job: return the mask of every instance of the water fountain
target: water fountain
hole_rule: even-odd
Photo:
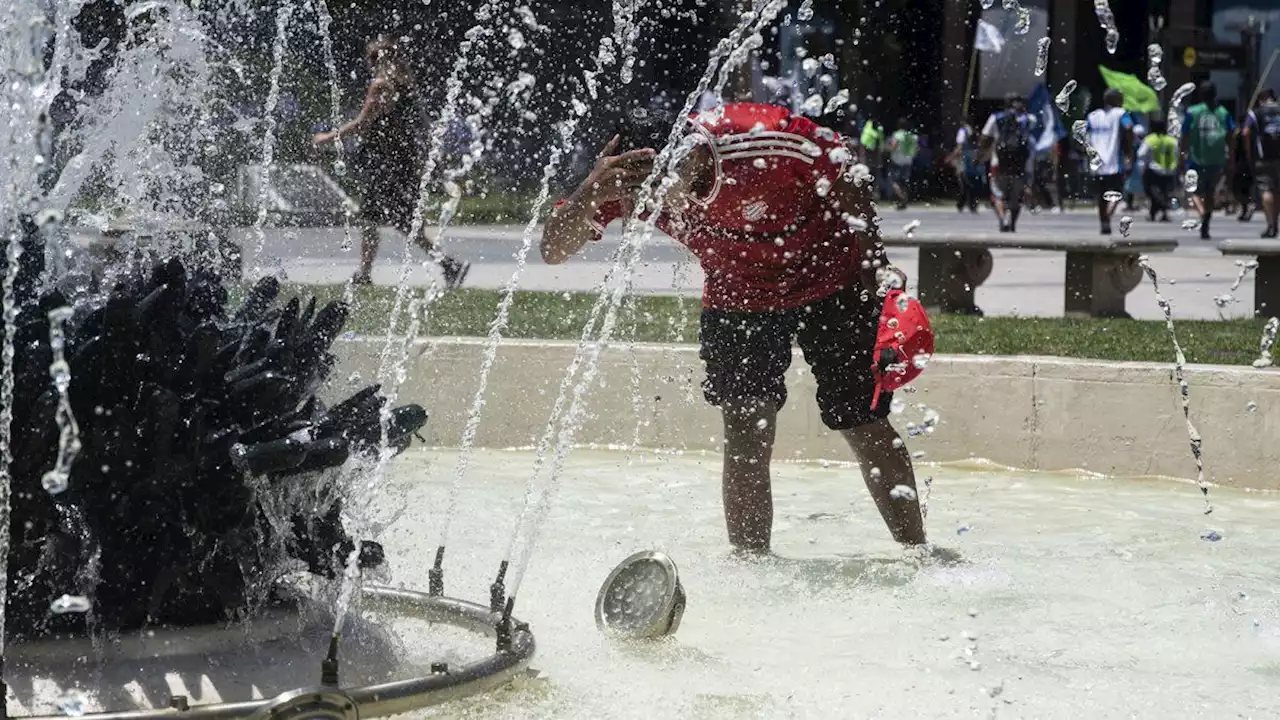
[[[527,666],[535,645],[527,625],[490,608],[434,593],[363,585],[362,576],[385,562],[381,544],[355,538],[364,490],[428,419],[419,405],[393,406],[397,384],[370,386],[329,407],[318,399],[336,359],[330,351],[350,312],[349,304],[295,298],[277,304],[280,282],[266,274],[234,304],[219,262],[207,262],[207,248],[184,249],[183,240],[216,238],[230,213],[223,183],[210,183],[210,203],[197,211],[204,223],[178,228],[181,193],[200,172],[172,167],[184,150],[170,146],[172,126],[122,147],[109,122],[120,111],[119,97],[102,99],[103,125],[92,117],[74,127],[71,161],[54,170],[48,109],[62,82],[85,76],[87,60],[70,25],[84,3],[58,4],[48,25],[38,3],[11,4],[5,15],[4,61],[20,78],[6,85],[6,102],[13,109],[0,155],[25,170],[8,174],[0,199],[7,251],[3,259],[5,327],[0,545],[9,591],[3,597],[4,680],[42,670],[41,662],[93,657],[131,661],[223,651],[251,640],[273,641],[302,625],[332,625],[327,651],[316,665],[319,684],[270,698],[194,706],[186,696],[171,697],[169,710],[121,710],[102,717],[145,717],[175,713],[191,717],[370,717],[408,711],[506,683]],[[349,611],[357,602],[362,611],[454,626],[497,639],[494,651],[477,661],[435,664],[414,678],[342,686],[339,664]],[[146,94],[160,101],[140,112],[143,126],[186,121],[165,112],[161,82],[208,81],[206,53],[216,47],[192,7],[141,1],[124,8],[128,49],[112,71],[124,87],[155,70]],[[137,177],[116,186],[132,213],[120,251],[89,273],[63,273],[65,204],[104,160]],[[255,260],[272,210],[268,189],[274,182],[275,109],[295,6],[279,7],[260,164],[240,169],[239,196],[256,190]],[[70,689],[56,703],[65,715],[85,715],[86,700]],[[34,685],[8,685],[24,708],[39,704]],[[122,165],[136,158],[160,162],[170,174]],[[328,45],[326,7],[308,1]],[[198,90],[197,136],[211,99]],[[49,38],[56,47],[51,65],[41,56]]]

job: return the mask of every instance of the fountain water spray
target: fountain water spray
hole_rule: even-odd
[[[1272,366],[1272,350],[1277,334],[1280,329],[1280,318],[1273,317],[1265,324],[1260,343],[1260,353],[1259,358],[1252,363],[1254,368],[1263,368]]]
[[[330,93],[330,123],[335,130],[341,123],[341,90],[338,82],[336,65],[330,28],[332,18],[327,5],[327,0],[306,0],[306,6],[316,15],[318,32],[320,36],[323,55],[328,78]],[[346,174],[345,148],[343,138],[339,135],[334,140],[335,154],[333,168],[335,175],[342,177]],[[352,213],[349,207],[344,206],[344,233],[341,249],[345,252],[352,250]],[[343,300],[349,304],[354,301],[354,283],[348,282]]]
[[[254,252],[254,263],[256,269],[265,245],[265,225],[268,213],[266,205],[269,184],[270,172],[274,163],[277,125],[276,112],[280,96],[280,82],[285,56],[288,50],[288,34],[294,6],[290,3],[285,2],[280,4],[276,14],[276,32],[273,44],[273,63],[269,76],[269,88],[264,107],[263,116],[265,127],[262,143],[261,167],[259,171],[259,187],[257,216],[254,225],[254,229],[257,242]]]
[[[577,352],[567,371],[546,431],[540,441],[533,471],[526,489],[526,501],[506,555],[510,559],[527,523],[527,534],[512,576],[505,611],[509,613],[535,546],[538,532],[549,507],[582,410],[583,398],[594,379],[599,363],[599,355],[611,336],[628,278],[639,258],[641,249],[652,236],[669,190],[675,182],[676,149],[684,134],[686,119],[708,87],[719,63],[745,62],[748,56],[740,49],[754,44],[750,40],[775,19],[786,0],[773,0],[743,13],[737,27],[713,50],[708,67],[695,89],[690,93],[669,134],[668,141],[655,160],[654,170],[642,186],[634,211],[628,220],[615,268],[620,266],[624,276],[608,294],[602,293],[593,310],[593,317],[604,311],[596,341],[589,340],[593,323],[589,320]],[[547,483],[535,507],[532,502],[536,482],[542,470],[562,408],[571,395],[569,406],[560,427]],[[495,597],[504,583],[505,561],[492,592]],[[580,365],[584,370],[577,384],[571,384]],[[727,83],[728,75],[721,67],[720,78]],[[717,97],[725,86],[722,82],[717,87]]]
[[[53,468],[46,472],[42,479],[42,485],[49,494],[56,495],[68,490],[71,467],[81,449],[80,432],[72,409],[69,391],[71,380],[71,370],[65,355],[66,340],[65,325],[72,315],[70,307],[59,307],[48,312],[50,347],[52,351],[52,362],[48,370],[58,395],[58,403],[54,419],[59,431],[58,454]]]
[[[1164,315],[1166,326],[1175,351],[1174,377],[1179,387],[1179,395],[1184,416],[1192,454],[1197,470],[1197,484],[1205,499],[1205,514],[1210,514],[1214,510],[1208,499],[1209,486],[1205,478],[1204,468],[1201,453],[1201,435],[1191,420],[1190,407],[1190,387],[1184,376],[1185,356],[1177,337],[1172,316],[1171,305],[1160,293],[1158,275],[1145,255],[1139,258],[1139,264],[1152,283],[1157,302]]]

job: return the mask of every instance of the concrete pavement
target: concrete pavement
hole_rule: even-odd
[[[1177,251],[1152,255],[1152,265],[1169,284],[1161,289],[1174,306],[1175,317],[1193,318],[1246,317],[1252,313],[1253,280],[1248,277],[1234,294],[1239,300],[1221,311],[1213,299],[1228,293],[1239,271],[1237,260],[1224,258],[1211,243],[1200,240],[1197,232],[1181,230],[1182,215],[1174,215],[1172,223],[1152,223],[1136,215],[1131,236],[1178,240]],[[1062,316],[1063,310],[1064,254],[1025,250],[995,250],[993,276],[977,290],[977,302],[989,315]],[[291,281],[341,283],[356,269],[359,233],[353,233],[352,250],[342,251],[343,228],[312,228],[301,230],[269,229],[261,258],[256,263],[252,251],[257,242],[246,242],[246,267],[279,267]],[[452,227],[443,240],[448,252],[473,263],[467,286],[486,288],[501,288],[514,274],[524,227],[512,225]],[[601,242],[591,245],[575,260],[560,266],[545,266],[536,253],[537,234],[519,285],[526,290],[589,291],[602,280],[621,239],[617,223]],[[691,254],[660,232],[644,251],[633,281],[637,292],[698,294],[703,276]],[[916,233],[992,233],[997,227],[991,212],[958,213],[952,208],[914,208],[898,211],[881,207],[883,233],[900,235],[908,221],[920,220]],[[1053,236],[1090,236],[1098,234],[1096,215],[1083,209],[1059,214],[1024,214],[1019,224],[1019,234]],[[395,284],[406,244],[394,231],[383,231],[384,241],[374,275],[375,283]],[[1142,320],[1163,318],[1148,283],[1128,295],[1128,311]],[[1256,237],[1262,229],[1262,222],[1240,223],[1232,216],[1214,218],[1214,237]],[[424,285],[438,269],[423,265],[424,253],[411,249],[411,283]],[[894,249],[891,257],[911,275],[916,271],[918,252],[908,249]]]

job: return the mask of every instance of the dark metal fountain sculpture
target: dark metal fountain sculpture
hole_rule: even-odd
[[[336,361],[329,349],[348,318],[349,308],[337,301],[318,309],[315,298],[278,303],[279,283],[271,277],[258,282],[231,313],[228,292],[213,272],[172,259],[120,280],[105,298],[77,303],[66,329],[65,355],[71,372],[69,394],[81,445],[65,490],[52,495],[41,483],[57,456],[60,435],[54,419],[59,395],[50,377],[49,311],[71,304],[59,290],[36,291],[43,253],[30,242],[19,273],[12,439],[12,513],[6,618],[10,640],[165,626],[190,627],[242,617],[270,599],[283,560],[293,559],[318,576],[336,577],[358,546],[341,523],[342,499],[334,488],[293,495],[308,498],[306,506],[292,506],[285,521],[265,513],[259,494],[299,482],[318,487],[314,473],[341,466],[354,456],[376,458],[383,436],[383,397],[374,385],[327,409],[316,396]],[[428,418],[421,406],[394,408],[384,430],[390,448],[403,450]],[[89,612],[61,612],[50,604],[64,594],[89,598]],[[382,548],[372,541],[359,544],[359,563],[366,567],[382,564]],[[27,240],[37,232],[27,223]]]

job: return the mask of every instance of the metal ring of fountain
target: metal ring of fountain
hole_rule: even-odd
[[[366,606],[433,623],[440,623],[499,639],[499,647],[487,657],[420,677],[348,689],[322,686],[294,689],[268,699],[196,706],[185,709],[178,707],[83,714],[79,717],[95,720],[142,720],[150,718],[288,720],[351,720],[400,714],[478,694],[504,685],[526,670],[535,652],[535,639],[527,624],[472,602],[418,591],[376,586],[362,587],[362,598]],[[253,639],[266,640],[281,637],[284,624],[280,613],[270,614],[250,624],[247,632],[242,626],[218,627],[193,647],[204,653],[229,631],[240,642]],[[170,640],[181,633],[183,653],[192,650],[190,627],[181,631],[156,632],[153,637],[124,638],[125,648],[150,651],[178,645]],[[27,657],[48,657],[51,653],[66,654],[66,641],[41,641],[12,647],[11,652]],[[24,716],[25,720],[59,720],[63,715],[37,716]]]

